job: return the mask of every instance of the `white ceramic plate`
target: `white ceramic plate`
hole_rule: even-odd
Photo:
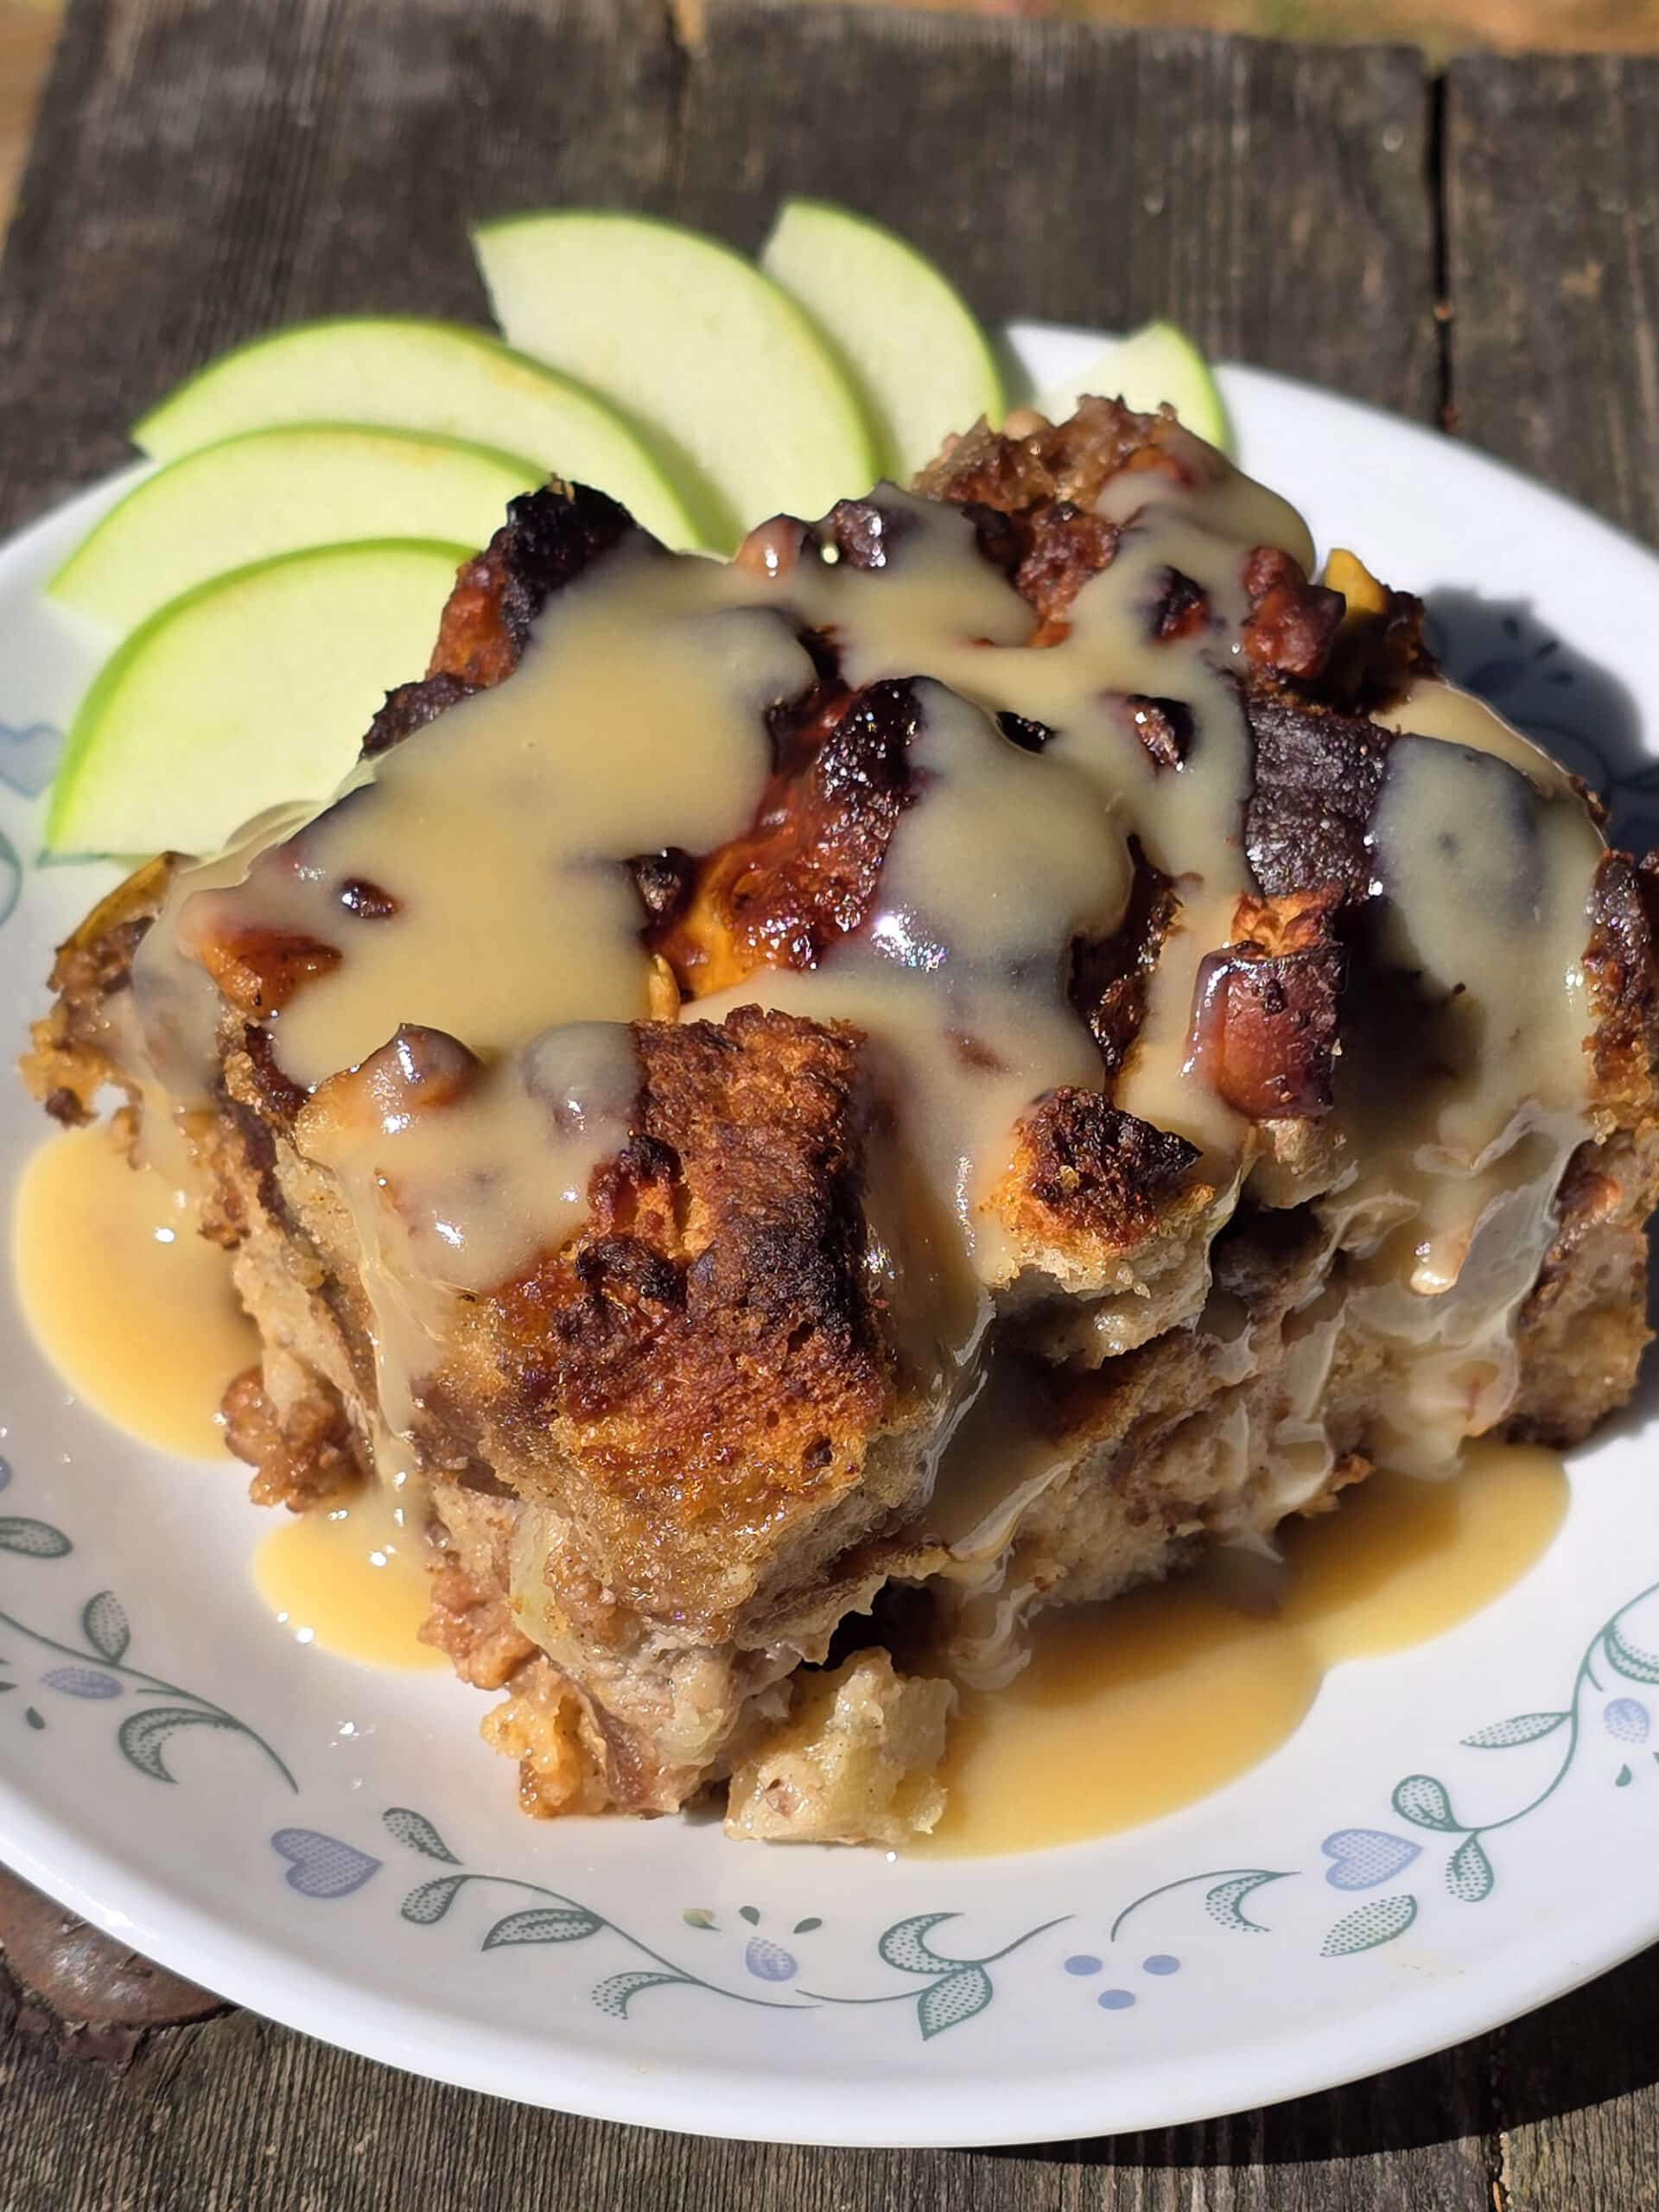
[[[72,1400],[32,1349],[8,1287],[1,1365],[0,1859],[133,1947],[267,2015],[386,2062],[480,2089],[613,2119],[719,2134],[846,2144],[925,2145],[1043,2139],[1182,2122],[1322,2088],[1446,2045],[1559,1993],[1658,1937],[1659,1503],[1651,1433],[1629,1415],[1573,1463],[1569,1516],[1548,1554],[1494,1607],[1421,1649],[1338,1668],[1292,1740],[1210,1800],[1116,1839],[995,1861],[906,1863],[876,1853],[734,1846],[709,1821],[528,1823],[513,1808],[511,1770],[477,1739],[482,1699],[443,1675],[383,1675],[290,1643],[251,1592],[245,1566],[266,1518],[245,1503],[238,1470],[173,1463],[137,1446]],[[1428,592],[1452,666],[1637,815],[1659,781],[1638,734],[1659,618],[1659,562],[1590,516],[1449,441],[1287,381],[1237,370],[1224,378],[1246,466],[1300,503],[1322,544],[1351,543],[1381,574]],[[89,493],[0,551],[0,880],[5,1037],[40,1007],[51,944],[84,912],[108,871],[35,868],[38,798],[88,665],[85,645],[38,596],[38,583],[111,494]],[[1014,339],[1039,387],[1087,356],[1098,338],[1027,327]],[[0,1171],[10,1183],[42,1126],[17,1086],[0,1080]]]

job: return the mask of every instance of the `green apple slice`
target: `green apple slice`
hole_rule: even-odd
[[[1151,411],[1166,401],[1174,409],[1184,426],[1225,453],[1232,453],[1231,432],[1225,407],[1209,363],[1196,344],[1173,323],[1154,320],[1114,345],[1079,372],[1074,371],[1038,401],[1039,409],[1052,421],[1063,421],[1074,411],[1079,397],[1087,395],[1121,398],[1137,411]]]
[[[932,263],[894,233],[836,205],[805,199],[785,200],[760,257],[761,269],[799,301],[836,346],[878,435],[885,472],[906,482],[934,458],[947,434],[967,430],[982,415],[998,426],[1007,406],[1002,379],[987,335],[964,302]]]
[[[660,463],[626,423],[601,398],[486,335],[459,325],[411,317],[357,317],[295,325],[226,353],[183,384],[135,425],[130,435],[143,451],[165,461],[245,431],[302,422],[356,423],[430,432],[532,457],[543,472],[595,486],[625,504],[644,526],[676,550],[698,543],[695,525]]]
[[[244,434],[186,455],[149,477],[106,514],[46,586],[49,596],[125,633],[173,598],[228,570],[304,548],[401,537],[482,546],[500,524],[507,501],[537,485],[543,473],[537,461],[442,437],[356,425],[302,424]]]
[[[711,544],[728,550],[747,527],[780,510],[817,518],[841,498],[867,488],[880,472],[874,437],[856,397],[824,340],[796,301],[738,254],[703,235],[647,218],[575,209],[526,215],[480,226],[473,241],[499,323],[513,345],[607,393],[701,492],[699,512]]]
[[[78,711],[49,804],[45,842],[53,852],[138,854],[168,849],[199,854],[217,850],[242,824],[273,804],[326,799],[348,772],[387,690],[424,670],[464,546],[419,541],[382,541],[290,552],[213,579],[167,604],[130,636],[105,664]]]

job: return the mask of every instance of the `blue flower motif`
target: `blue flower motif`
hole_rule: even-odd
[[[0,780],[25,798],[35,799],[44,791],[52,780],[64,742],[63,733],[54,726],[42,721],[16,727],[0,721]]]
[[[378,1870],[383,1862],[353,1846],[322,1833],[302,1827],[286,1827],[275,1832],[270,1839],[274,1850],[289,1862],[285,1878],[289,1887],[304,1897],[330,1900],[346,1896],[362,1887]]]
[[[770,1982],[781,1982],[791,1980],[798,1970],[797,1959],[791,1953],[770,1939],[757,1935],[750,1940],[745,1951],[745,1963],[751,1974]]]
[[[1421,1847],[1403,1837],[1378,1830],[1351,1828],[1335,1832],[1325,1839],[1319,1848],[1333,1862],[1325,1876],[1329,1885],[1344,1891],[1356,1891],[1376,1886],[1393,1878],[1421,1853]]]
[[[79,1665],[54,1668],[41,1676],[43,1684],[67,1695],[87,1700],[108,1700],[122,1695],[122,1686],[112,1675]]]
[[[1645,1742],[1649,1733],[1650,1718],[1648,1708],[1641,1700],[1632,1697],[1621,1697],[1611,1700],[1604,1707],[1602,1717],[1606,1732],[1618,1741],[1636,1744]]]

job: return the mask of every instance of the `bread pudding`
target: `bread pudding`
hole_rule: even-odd
[[[1336,553],[1319,582],[1301,519],[1176,423],[1095,398],[1058,425],[1032,416],[956,439],[919,480],[755,529],[729,563],[665,552],[603,494],[556,482],[525,499],[456,582],[426,677],[391,693],[334,801],[254,823],[226,854],[144,867],[63,947],[26,1072],[60,1121],[86,1120],[113,1084],[130,1142],[176,1122],[264,1351],[226,1398],[227,1431],[262,1502],[311,1511],[364,1484],[402,1481],[423,1501],[431,1560],[429,1637],[494,1704],[483,1721],[532,1812],[666,1813],[718,1789],[735,1836],[898,1844],[935,1824],[956,1688],[1008,1681],[1038,1611],[1098,1602],[1330,1507],[1376,1465],[1443,1475],[1473,1434],[1576,1441],[1629,1395],[1645,1336],[1645,1223],[1658,1188],[1653,868],[1606,849],[1585,789],[1435,671],[1417,602]]]

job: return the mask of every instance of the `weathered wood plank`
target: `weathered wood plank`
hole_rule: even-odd
[[[1504,2193],[1498,2212],[1553,2212],[1555,2207],[1572,2207],[1572,2212],[1651,2212],[1659,2203],[1659,1951],[1649,1951],[1624,1967],[1508,2029],[1503,2041],[1503,2128],[1497,2178]]]
[[[1419,417],[1433,417],[1436,400],[1433,217],[1426,181],[1430,98],[1421,55],[1400,48],[1307,48],[1197,35],[736,0],[709,0],[705,43],[692,57],[671,186],[678,211],[748,245],[757,242],[783,192],[821,193],[896,223],[953,273],[986,317],[1034,316],[1122,328],[1154,315],[1173,315],[1215,353],[1311,377]]]
[[[1452,395],[1462,431],[1472,440],[1582,499],[1651,541],[1659,542],[1659,59],[1606,56],[1526,59],[1470,55],[1452,64],[1446,94],[1445,169],[1449,300],[1452,309]]]
[[[1457,2140],[1483,2114],[1488,2046],[1274,2111],[1200,2128],[1040,2151],[941,2152],[840,2152],[714,2143],[563,2118],[404,2077],[242,2013],[159,2037],[126,2075],[60,2056],[38,2038],[7,2035],[0,2012],[7,2120],[0,2157],[0,2198],[10,2212],[108,2212],[111,2207],[234,2207],[234,2212],[375,2212],[442,2205],[448,2212],[499,2212],[503,2206],[662,2207],[664,2212],[1491,2212],[1487,2157],[1480,2139]]]
[[[515,207],[578,197],[636,204],[658,189],[670,131],[675,53],[656,0],[493,0],[486,12],[454,0],[79,0],[67,23],[0,273],[0,529],[125,457],[123,427],[180,376],[226,345],[288,319],[329,312],[406,310],[482,320],[486,307],[466,240],[469,219]]]

